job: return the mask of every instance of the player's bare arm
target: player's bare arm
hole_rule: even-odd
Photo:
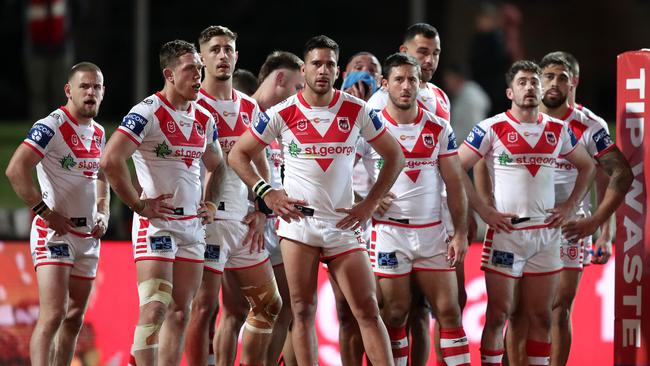
[[[613,148],[597,158],[599,169],[603,171],[610,178],[605,187],[605,180],[601,178],[597,179],[597,186],[601,186],[600,193],[605,188],[600,202],[597,209],[591,217],[576,221],[572,221],[563,226],[563,230],[568,238],[580,238],[594,233],[599,226],[605,224],[618,207],[623,201],[625,196],[633,180],[633,174],[630,166],[627,160],[617,147]],[[603,230],[609,230],[606,226]],[[609,252],[611,256],[611,248]]]
[[[97,239],[101,238],[107,231],[110,212],[110,186],[104,173],[100,170],[98,174],[96,199],[97,213],[91,235]]]
[[[171,198],[172,194],[164,194],[158,197],[140,199],[137,191],[131,182],[131,176],[126,161],[134,152],[137,146],[126,135],[119,133],[114,133],[107,143],[100,162],[100,167],[106,176],[111,186],[120,199],[135,212],[144,217],[165,219],[165,214],[173,214],[173,206],[165,202],[165,200]]]
[[[486,224],[497,232],[504,231],[509,233],[514,228],[510,220],[516,217],[516,214],[506,213],[502,213],[496,210],[490,203],[486,202],[480,197],[466,172],[474,166],[482,157],[463,144],[458,150],[458,154],[463,172],[461,176],[464,187],[467,197],[469,206],[476,211]]]
[[[33,180],[32,175],[32,171],[40,161],[41,157],[31,149],[25,145],[21,144],[16,150],[10,161],[6,170],[6,174],[16,194],[31,208],[40,203],[42,199],[41,194]],[[63,235],[75,227],[74,223],[70,219],[63,216],[51,208],[40,214],[47,223],[48,227],[52,228],[58,235]]]
[[[379,173],[377,180],[370,190],[366,198],[351,208],[339,208],[335,211],[347,213],[347,216],[337,223],[337,227],[343,229],[356,229],[371,216],[394,183],[405,164],[405,159],[400,147],[393,137],[388,133],[384,133],[377,138],[369,143],[384,160],[384,164]]]
[[[198,214],[202,219],[202,224],[207,224],[213,221],[218,205],[217,205],[223,192],[226,174],[226,164],[224,156],[218,141],[207,144],[205,154],[201,157],[206,169],[206,175],[204,191],[204,199],[201,204]]]
[[[439,158],[439,166],[441,174],[447,190],[447,201],[454,227],[454,235],[448,249],[447,259],[452,267],[463,262],[468,246],[468,227],[467,216],[468,208],[467,197],[462,180],[463,173],[461,166],[460,161],[457,155],[452,155]]]
[[[560,227],[576,208],[588,190],[591,183],[594,177],[595,171],[595,166],[593,160],[583,146],[579,143],[571,152],[563,157],[577,168],[578,172],[574,188],[568,199],[564,202],[556,204],[554,208],[546,211],[552,214],[544,220],[553,228]]]
[[[240,137],[233,147],[228,155],[228,163],[233,170],[237,173],[244,183],[253,188],[262,178],[255,170],[251,164],[252,158],[266,147],[253,137],[250,131],[246,131]],[[284,189],[268,189],[268,193],[265,194],[263,198],[266,205],[284,220],[288,222],[299,219],[304,216],[294,205],[307,205],[305,201],[288,197]]]

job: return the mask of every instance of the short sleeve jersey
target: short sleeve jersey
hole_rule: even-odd
[[[353,205],[352,174],[356,142],[359,135],[370,142],[385,132],[385,127],[375,112],[361,100],[343,92],[336,90],[330,105],[323,107],[310,106],[299,93],[260,114],[251,130],[254,136],[267,145],[279,137],[282,144],[285,167],[284,188],[290,197],[307,200],[309,206],[315,209],[314,218],[327,221],[337,221],[344,217],[344,213],[335,212],[336,208],[349,208]]]
[[[117,130],[132,140],[137,146],[133,159],[138,180],[143,189],[143,195],[149,198],[154,198],[164,194],[174,194],[168,201],[175,208],[173,218],[190,217],[196,215],[202,197],[201,174],[201,159],[208,143],[214,142],[217,138],[217,132],[214,120],[210,113],[195,102],[191,102],[187,110],[178,110],[159,92],[147,98],[132,108],[130,112],[125,116]]]
[[[218,140],[225,155],[229,153],[232,147],[243,133],[247,130],[259,111],[257,102],[243,93],[233,89],[231,100],[218,100],[208,94],[205,90],[201,89],[197,103],[206,109],[215,120],[218,133]],[[248,199],[248,188],[231,167],[227,166],[223,192],[215,217],[219,219],[225,219],[240,220],[245,217],[251,206]]]
[[[356,175],[353,180],[353,190],[362,197],[366,197],[370,189],[377,179],[381,168],[384,162],[383,159],[372,147],[365,139],[359,138],[356,147],[356,156],[360,159],[359,163],[363,165],[363,170],[358,170],[361,174]]]
[[[457,154],[457,143],[452,129],[449,122],[418,107],[418,114],[414,123],[404,124],[398,124],[389,114],[385,108],[380,115],[387,129],[399,143],[406,159],[404,167],[390,191],[395,194],[396,198],[384,216],[393,219],[409,219],[410,224],[425,224],[440,221],[441,192],[443,185],[439,169],[439,160]]]
[[[427,82],[425,87],[419,88],[417,99],[417,103],[420,108],[423,108],[437,116],[449,121],[450,119],[450,102],[448,97],[444,91],[432,83]],[[368,105],[373,109],[377,111],[383,110],[387,105],[389,96],[387,90],[384,88],[380,88],[374,93],[368,101]]]
[[[270,182],[269,182],[274,189],[280,188],[282,185],[282,174],[281,170],[284,163],[282,150],[282,146],[277,140],[273,140],[266,148],[265,150],[270,167],[269,171],[270,175]]]
[[[80,231],[89,232],[93,224],[93,219],[96,213],[96,185],[99,169],[99,163],[106,141],[104,128],[93,120],[87,125],[78,123],[65,107],[60,107],[48,116],[38,121],[33,125],[23,143],[34,151],[42,158],[36,167],[39,184],[44,202],[51,208],[67,217],[75,219]]]
[[[585,114],[574,108],[570,108],[562,119],[566,123],[579,143],[583,145],[587,151],[592,157],[597,158],[604,154],[615,146],[608,132],[608,126],[602,122],[590,118]],[[570,195],[573,190],[578,173],[577,169],[568,161],[564,159],[558,159],[556,166],[555,185],[557,202],[564,202]]]
[[[555,199],[554,178],[557,159],[572,152],[577,142],[572,133],[564,122],[540,113],[535,123],[521,123],[508,111],[479,122],[468,135],[465,145],[485,159],[494,183],[494,194],[497,210],[518,215],[520,217],[530,217],[529,226],[542,225],[547,214],[546,210],[554,207]]]

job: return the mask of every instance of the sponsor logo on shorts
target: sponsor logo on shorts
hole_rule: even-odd
[[[493,250],[492,255],[492,264],[498,267],[512,268],[514,263],[514,254],[510,252],[506,252],[497,250]]]
[[[206,246],[204,254],[204,259],[207,261],[218,261],[220,257],[220,246],[218,245],[210,244],[206,244]]]
[[[160,253],[161,252],[170,252],[173,250],[172,245],[172,241],[170,236],[150,236],[150,246],[152,251]]]
[[[56,245],[53,245],[48,247],[49,250],[51,254],[51,258],[55,259],[62,258],[70,258],[70,251],[68,245],[69,244],[60,244]]]
[[[398,261],[396,256],[396,252],[378,252],[377,255],[377,262],[378,268],[385,269],[393,269],[397,268],[398,264]]]

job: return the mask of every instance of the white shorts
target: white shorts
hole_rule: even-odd
[[[567,240],[564,236],[562,236],[560,248],[560,257],[563,263],[563,268],[566,270],[582,270],[584,266],[585,252],[584,238],[580,240],[571,242]]]
[[[250,268],[267,261],[269,256],[267,251],[263,250],[260,252],[255,251],[251,254],[249,245],[244,246],[243,242],[248,232],[249,228],[246,224],[236,220],[217,220],[206,226],[206,244],[204,269],[217,273],[223,273],[224,270],[233,270]]]
[[[373,219],[372,226],[370,249],[370,259],[374,273],[380,277],[394,277],[407,275],[415,271],[455,271],[446,260],[447,248],[447,236],[445,227],[439,222],[423,225],[408,225],[376,220]]]
[[[593,247],[593,236],[589,236],[583,239],[583,244],[584,254],[583,267],[586,267],[592,264],[593,254],[594,256]]]
[[[551,274],[559,271],[564,267],[560,258],[560,230],[547,228],[521,229],[515,230],[510,233],[503,232],[495,233],[493,229],[488,228],[483,247],[481,270],[495,272],[513,278],[519,278],[526,276]]]
[[[279,243],[279,238],[277,234],[277,229],[279,218],[275,216],[272,216],[267,219],[265,226],[265,233],[264,237],[265,241],[265,245],[268,252],[272,267],[278,266],[283,264],[281,249]]]
[[[331,260],[339,256],[355,251],[366,251],[366,246],[361,230],[344,230],[336,228],[336,223],[319,220],[312,217],[305,217],[297,221],[293,221],[288,223],[280,219],[277,234],[281,239],[284,238],[299,242],[314,247],[321,248],[321,261],[326,262]]]
[[[30,236],[30,247],[33,261],[35,268],[44,265],[59,265],[72,267],[70,274],[73,277],[88,279],[95,279],[97,268],[100,250],[100,241],[89,236],[70,233],[60,236],[55,236],[54,231],[48,228],[44,220],[37,216],[32,221]]]
[[[443,226],[445,229],[448,237],[453,237],[455,230],[452,219],[451,214],[448,207],[446,192],[441,198],[440,216]]]
[[[158,219],[149,219],[134,213],[132,229],[132,238],[135,261],[146,260],[156,260],[172,262],[178,260],[202,263],[205,249],[205,231],[200,219],[196,218],[184,220],[175,220],[165,221]]]

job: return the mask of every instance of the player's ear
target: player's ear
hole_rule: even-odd
[[[406,53],[407,49],[406,45],[405,44],[401,44],[403,45],[400,45],[399,49],[400,53]]]
[[[173,84],[174,82],[173,72],[170,68],[166,68],[164,69],[163,70],[163,75],[165,80],[168,81]]]
[[[337,65],[335,74],[333,82],[334,80],[335,82],[338,78],[340,73],[340,67]]]
[[[506,95],[509,100],[513,100],[514,96],[514,94],[512,88],[508,87],[506,90]]]
[[[385,79],[382,78],[381,82],[381,86],[384,88],[386,88],[388,83],[388,81],[389,80]]]
[[[69,82],[64,85],[64,91],[67,98],[71,98],[71,86]]]
[[[276,85],[284,87],[286,83],[285,73],[282,70],[278,70],[275,76],[275,79]]]

